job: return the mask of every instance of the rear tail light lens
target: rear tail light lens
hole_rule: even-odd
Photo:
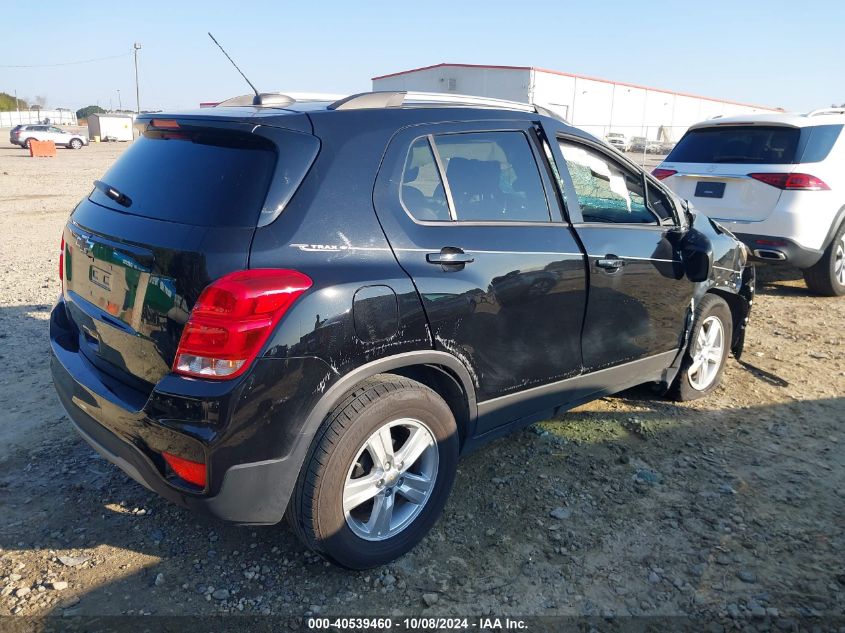
[[[207,471],[205,463],[191,461],[163,451],[162,456],[173,471],[182,479],[201,488],[205,488],[207,481]]]
[[[829,186],[819,178],[808,174],[800,173],[752,173],[747,175],[754,179],[777,188],[784,190],[799,190],[810,191],[829,190]]]
[[[194,377],[214,379],[230,379],[242,374],[257,355],[275,327],[296,299],[312,286],[311,278],[297,271],[280,269],[257,269],[231,273],[214,282],[203,291],[196,303],[182,334],[173,367],[175,373]]]
[[[59,272],[59,276],[62,286],[63,291],[64,275],[64,264],[65,242],[64,237],[62,234],[60,249],[59,266],[58,264]]]
[[[660,168],[656,168],[652,171],[652,175],[657,179],[662,180],[676,174],[677,170],[668,169]]]

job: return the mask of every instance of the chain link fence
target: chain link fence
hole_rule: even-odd
[[[669,154],[688,128],[687,126],[641,125],[633,125],[629,126],[600,124],[590,125],[579,124],[576,126],[613,146],[631,160],[637,164],[647,168],[652,168],[661,162]]]

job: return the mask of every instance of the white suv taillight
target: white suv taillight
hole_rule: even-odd
[[[822,180],[812,175],[801,173],[751,173],[747,175],[754,179],[774,187],[784,190],[796,190],[811,191],[830,190],[829,186]]]
[[[285,313],[301,295],[312,286],[311,278],[297,271],[282,269],[257,269],[234,272],[224,276],[205,288],[193,308],[180,340],[173,367],[175,373],[199,378],[231,379],[245,372]]]

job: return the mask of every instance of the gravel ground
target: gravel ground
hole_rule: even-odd
[[[797,630],[816,616],[821,630],[829,630],[830,618],[845,616],[845,349],[845,301],[809,296],[796,270],[763,268],[743,362],[730,360],[722,387],[707,400],[681,405],[656,398],[645,387],[595,402],[496,442],[464,459],[445,515],[420,547],[388,567],[361,573],[339,570],[304,550],[285,526],[241,528],[200,517],[164,502],[100,458],[74,434],[54,396],[49,380],[47,317],[59,288],[56,272],[60,229],[73,205],[127,145],[118,144],[59,151],[55,159],[30,159],[23,150],[0,146],[0,357],[6,369],[0,388],[0,615],[274,614],[591,615],[608,618],[632,615],[701,616],[712,629]]]

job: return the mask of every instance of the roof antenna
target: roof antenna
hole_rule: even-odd
[[[255,97],[253,100],[253,105],[261,105],[261,96],[259,92],[228,54],[210,32],[207,33],[212,40],[220,49],[223,53],[245,80],[255,93]]]

